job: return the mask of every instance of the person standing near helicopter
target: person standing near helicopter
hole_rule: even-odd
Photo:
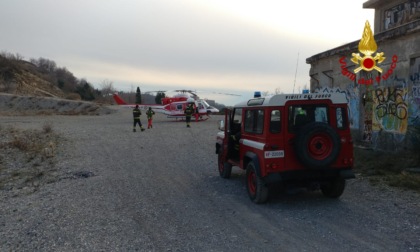
[[[194,112],[195,117],[195,121],[198,122],[199,116],[199,109],[197,106],[195,109],[195,114]]]
[[[142,132],[143,131],[145,130],[142,125],[140,119],[141,112],[138,105],[136,104],[135,108],[133,110],[133,117],[134,121],[133,128],[133,132],[136,132],[136,125],[138,124]]]
[[[190,127],[191,117],[194,112],[194,110],[193,103],[189,103],[184,111],[186,117],[186,121],[187,127]]]
[[[152,124],[153,116],[155,113],[150,106],[146,112],[147,117],[148,121],[148,129],[152,128]]]

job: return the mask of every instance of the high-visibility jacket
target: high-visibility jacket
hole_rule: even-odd
[[[134,108],[133,111],[133,118],[136,119],[140,119],[140,115],[142,114],[139,108]]]
[[[146,113],[148,119],[152,119],[152,118],[155,113],[154,111],[150,109],[151,110],[147,110]]]
[[[188,106],[184,111],[185,115],[191,117],[191,116],[194,112],[194,110],[192,106]]]

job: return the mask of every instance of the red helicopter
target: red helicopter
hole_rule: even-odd
[[[195,112],[193,116],[195,115],[196,121],[203,120],[208,120],[210,113],[217,113],[220,111],[214,107],[209,105],[204,99],[200,99],[193,91],[189,90],[174,90],[179,93],[172,97],[166,97],[161,99],[162,104],[138,104],[141,110],[145,110],[151,107],[155,112],[162,113],[168,116],[168,118],[184,119],[185,115],[184,111],[189,104],[193,104]],[[128,104],[117,94],[113,94],[113,97],[117,104],[123,106],[133,107],[137,104]]]

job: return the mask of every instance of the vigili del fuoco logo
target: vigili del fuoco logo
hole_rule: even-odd
[[[356,64],[354,71],[350,72],[347,67],[346,60],[345,56],[341,57],[339,61],[342,69],[342,74],[348,78],[353,81],[356,79],[356,74],[361,71],[365,71],[370,72],[375,70],[381,74],[375,78],[366,79],[362,77],[358,80],[358,84],[372,85],[375,81],[379,84],[381,80],[385,80],[389,78],[396,66],[398,59],[397,55],[393,55],[392,60],[391,68],[382,75],[383,69],[377,65],[381,63],[387,58],[384,56],[384,52],[377,52],[377,45],[368,21],[366,21],[362,37],[358,45],[359,53],[352,53],[351,61]]]

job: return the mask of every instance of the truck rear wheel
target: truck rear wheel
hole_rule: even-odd
[[[255,165],[252,161],[248,163],[246,170],[246,184],[248,193],[250,198],[253,202],[258,204],[266,202],[268,198],[268,194],[269,190],[267,186],[261,178],[257,173],[255,166]]]
[[[340,152],[340,140],[339,136],[332,127],[327,124],[323,123],[317,122],[305,125],[299,132],[296,137],[295,146],[295,151],[298,158],[302,164],[308,167],[315,168],[323,168],[327,167],[333,163],[337,158]]]
[[[232,166],[230,163],[224,161],[223,156],[223,149],[220,149],[218,155],[218,166],[219,174],[222,178],[226,178],[226,179],[230,178],[231,174]]]
[[[321,185],[321,190],[323,194],[327,197],[332,198],[337,198],[341,196],[344,191],[346,182],[345,183],[345,179],[341,178],[337,178],[333,179],[326,184],[325,185]]]

